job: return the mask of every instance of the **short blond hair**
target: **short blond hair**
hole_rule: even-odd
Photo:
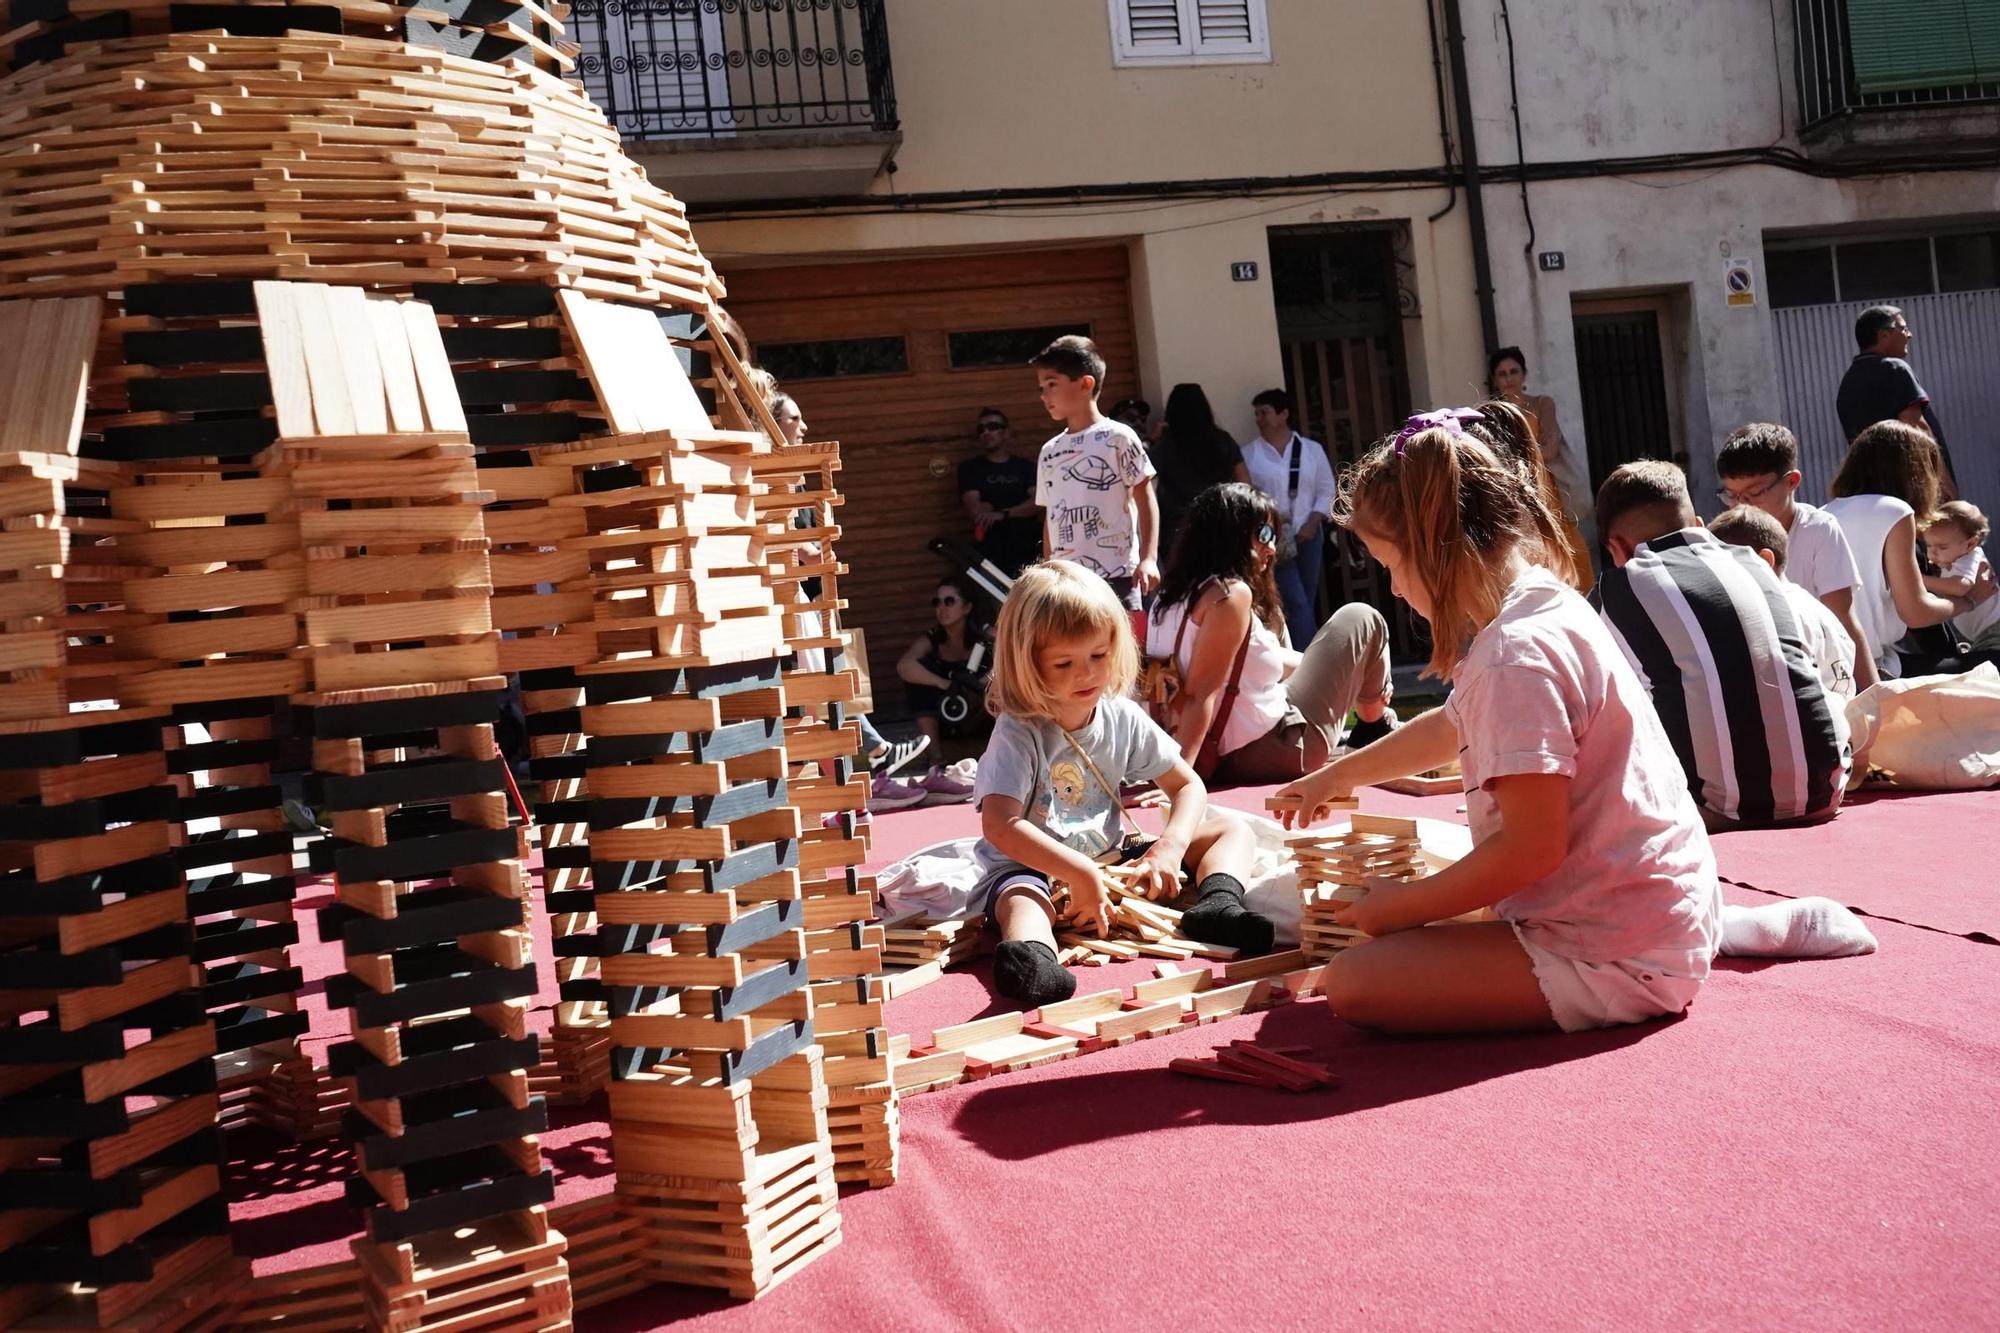
[[[1051,641],[1082,638],[1093,633],[1107,634],[1111,642],[1110,673],[1104,689],[1108,697],[1128,694],[1137,675],[1138,655],[1128,612],[1103,579],[1070,560],[1050,560],[1031,566],[1018,577],[1001,608],[995,630],[995,656],[986,694],[987,710],[997,716],[1056,717],[1056,704],[1038,669],[1038,652]]]
[[[1983,545],[1991,531],[1990,523],[1985,514],[1969,501],[1953,500],[1940,505],[1925,521],[1925,529],[1941,525],[1953,528],[1964,538],[1975,545]]]

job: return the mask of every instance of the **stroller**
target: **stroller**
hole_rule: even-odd
[[[982,619],[990,625],[1013,585],[1013,577],[963,539],[940,537],[929,542],[929,549],[955,566],[967,583],[985,599]],[[952,674],[952,685],[939,703],[939,718],[955,732],[983,712],[983,701],[991,659],[990,646],[982,641],[974,644],[964,667]]]

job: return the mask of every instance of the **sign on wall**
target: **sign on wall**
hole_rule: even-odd
[[[1746,307],[1756,305],[1756,297],[1753,266],[1748,258],[1726,258],[1724,262],[1724,284],[1727,304],[1732,307]]]

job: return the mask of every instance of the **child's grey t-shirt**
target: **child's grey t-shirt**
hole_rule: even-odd
[[[1069,734],[1077,744],[1073,747],[1058,722],[1047,718],[999,717],[978,769],[974,798],[976,808],[992,795],[1020,800],[1026,819],[1051,837],[1093,858],[1121,843],[1121,809],[1116,791],[1108,792],[1076,752],[1080,746],[1111,786],[1155,780],[1172,766],[1180,751],[1170,736],[1132,699],[1120,697],[1101,700],[1086,726]],[[982,838],[976,851],[983,869],[996,870],[1017,864]]]

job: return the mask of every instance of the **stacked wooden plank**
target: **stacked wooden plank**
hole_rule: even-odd
[[[1096,966],[1143,957],[1175,959],[1202,958],[1228,960],[1236,957],[1236,949],[1189,939],[1180,934],[1181,911],[1162,901],[1154,901],[1129,886],[1135,871],[1130,865],[1104,866],[1110,928],[1107,934],[1087,934],[1077,930],[1057,931],[1058,959],[1065,965]]]
[[[124,314],[109,323],[119,372],[94,381],[90,450],[116,462],[119,480],[108,496],[122,581],[101,615],[118,669],[114,690],[127,703],[171,706],[169,766],[182,795],[180,849],[208,1003],[215,1019],[226,1124],[255,1119],[295,1133],[305,1129],[285,1091],[302,1077],[297,1039],[307,1025],[296,998],[304,980],[287,953],[298,937],[293,915],[292,835],[285,828],[274,774],[285,696],[305,685],[305,667],[291,655],[299,634],[295,601],[305,593],[297,549],[286,530],[263,521],[277,494],[271,482],[258,478],[250,458],[273,438],[270,395],[249,283],[134,285],[123,294]]]
[[[527,1005],[536,988],[523,907],[527,889],[492,727],[501,696],[477,469],[434,316],[427,304],[305,284],[265,282],[255,292],[280,439],[258,458],[259,475],[282,486],[278,517],[304,558],[300,651],[312,687],[293,701],[314,749],[312,795],[332,833],[312,848],[316,868],[332,871],[337,902],[320,914],[322,937],[341,941],[347,972],[328,983],[328,998],[349,1010],[354,1039],[329,1050],[332,1071],[351,1082],[355,1104],[345,1120],[360,1170],[347,1195],[366,1208],[367,1239],[355,1243],[371,1318],[409,1329],[504,1320],[535,1328],[567,1325],[568,1291],[561,1241],[536,1211],[554,1192],[534,1135],[546,1125],[545,1105],[528,1094],[525,1070],[536,1063],[536,1040],[526,1029]],[[478,1239],[475,1259],[462,1253],[467,1234]]]
[[[0,1323],[10,1327],[178,1326],[214,1304],[199,1284],[226,1287],[233,1275],[221,1183],[213,1024],[205,1011],[190,933],[187,883],[174,849],[178,803],[165,752],[167,709],[107,707],[96,640],[105,628],[83,609],[115,582],[115,557],[100,549],[119,524],[96,516],[112,479],[103,467],[76,459],[101,306],[85,300],[0,303],[0,686]]]
[[[1300,945],[1313,960],[1321,960],[1368,937],[1361,932],[1334,922],[1333,915],[1341,906],[1363,897],[1369,879],[1408,880],[1425,874],[1416,821],[1356,813],[1345,830],[1300,832],[1287,838],[1287,848],[1296,861],[1303,904]]]
[[[720,288],[688,233],[683,209],[620,152],[616,135],[575,84],[520,63],[503,66],[424,47],[304,32],[274,37],[180,34],[110,40],[22,68],[0,81],[0,101],[13,111],[0,133],[0,294],[104,292],[131,284],[194,278],[278,278],[398,284],[531,279],[621,298],[701,309]]]

